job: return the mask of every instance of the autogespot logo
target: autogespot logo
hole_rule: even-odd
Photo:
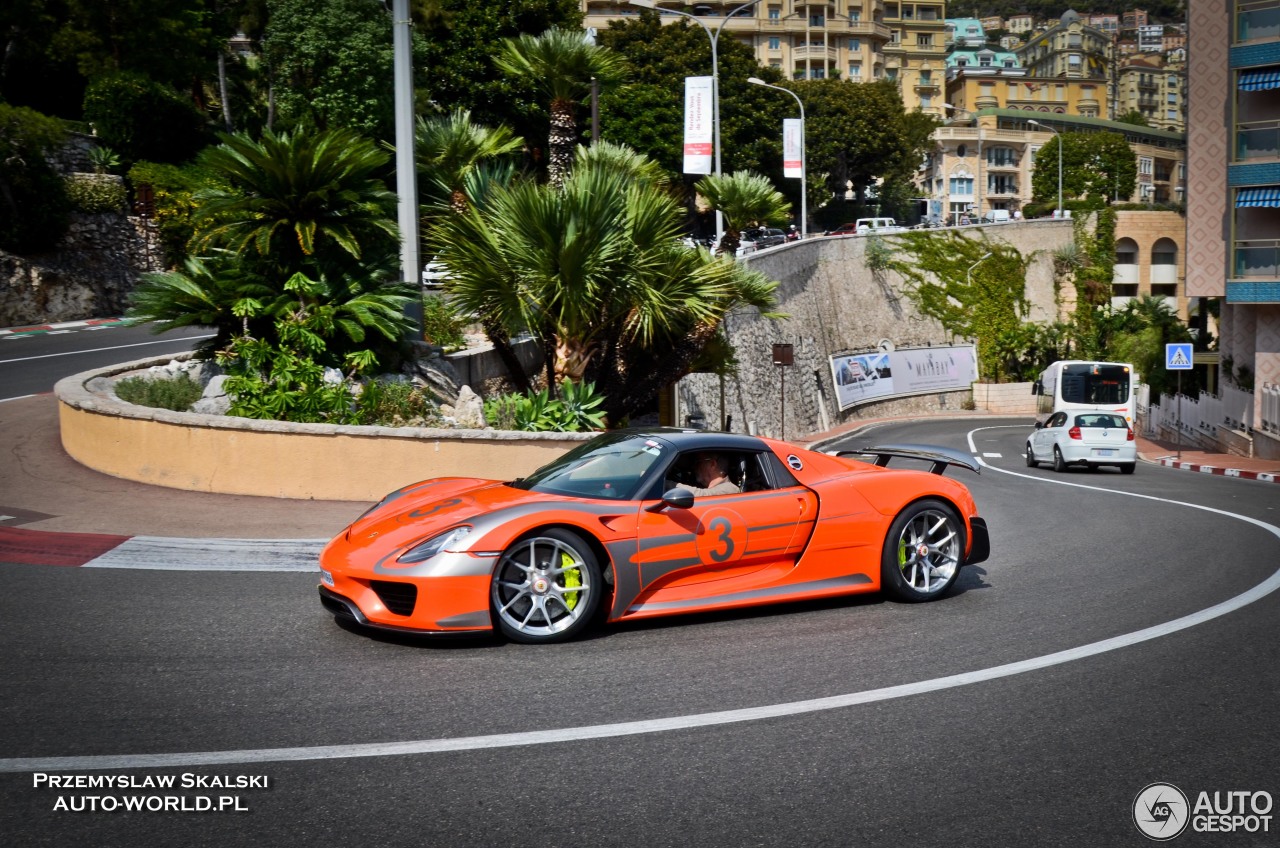
[[[1133,821],[1144,836],[1157,841],[1167,841],[1180,835],[1187,826],[1189,819],[1188,799],[1177,787],[1167,783],[1154,783],[1145,787],[1136,797],[1133,804]]]

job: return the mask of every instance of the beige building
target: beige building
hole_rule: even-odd
[[[1025,14],[1020,14],[1009,17],[1006,22],[1006,28],[1010,33],[1025,34],[1032,32],[1034,25],[1034,21],[1031,15]]]
[[[1186,218],[1181,214],[1171,211],[1118,210],[1116,226],[1116,258],[1113,275],[1112,305],[1117,309],[1123,308],[1126,303],[1141,296],[1152,296],[1163,299],[1172,311],[1185,321],[1188,315],[1188,303],[1185,286],[1186,266]]]
[[[895,29],[900,40],[907,25],[901,20],[905,14],[911,30],[908,44],[916,43],[915,31],[927,31],[930,16],[936,17],[940,27],[942,2],[919,4],[888,4],[880,0],[835,0],[807,3],[796,0],[765,0],[731,18],[726,16],[743,2],[711,0],[693,5],[684,2],[658,1],[657,8],[692,13],[721,40],[731,37],[751,48],[760,65],[774,67],[793,79],[843,77],[857,82],[885,78],[888,48]],[[580,0],[586,28],[605,29],[611,21],[638,15],[642,9],[623,0]],[[662,15],[665,24],[689,19],[678,14]],[[905,66],[900,47],[893,51],[899,58],[894,66],[900,73]],[[893,29],[885,22],[891,5],[895,22]]]
[[[890,29],[890,42],[885,48],[886,76],[898,82],[905,108],[909,111],[916,109],[941,115],[939,106],[946,79],[946,57],[944,3],[940,0],[933,2],[884,2],[884,22]]]
[[[1181,132],[1185,130],[1186,78],[1182,68],[1170,65],[1161,55],[1141,54],[1125,59],[1120,65],[1117,76],[1115,114],[1119,116],[1138,111],[1152,127]]]
[[[1031,180],[1038,151],[1053,139],[1053,132],[1122,132],[1137,157],[1138,179],[1133,196],[1112,198],[1121,202],[1177,203],[1185,197],[1185,141],[1180,134],[1069,114],[1017,108],[993,108],[970,112],[955,109],[956,118],[934,132],[935,147],[918,175],[918,183],[932,213],[952,219],[966,213],[979,218],[994,209],[1017,213],[1032,200]],[[1164,296],[1174,296],[1166,290],[1150,290]],[[1143,286],[1143,277],[1133,281]],[[1159,279],[1156,284],[1167,285],[1167,281]],[[1121,296],[1136,296],[1141,290]],[[1148,275],[1145,285],[1153,283]],[[1141,246],[1147,242],[1134,239]]]
[[[1087,25],[1076,12],[1070,11],[1064,14],[1057,25],[1029,39],[1026,45],[1017,51],[1021,63],[1033,77],[1106,80],[1110,74],[1112,61],[1112,39],[1107,33]]]

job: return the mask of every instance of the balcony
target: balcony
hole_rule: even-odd
[[[1150,281],[1152,286],[1176,286],[1178,282],[1178,266],[1171,264],[1153,264],[1150,269]]]
[[[1233,246],[1234,270],[1233,279],[1264,279],[1271,280],[1280,279],[1280,239],[1272,240],[1256,240],[1236,241]]]
[[[1113,267],[1113,285],[1131,285],[1136,287],[1139,283],[1139,266],[1136,264],[1115,264]]]
[[[1268,121],[1236,124],[1236,161],[1243,161],[1259,159],[1280,159],[1280,121]]]
[[[835,62],[838,58],[838,48],[815,46],[802,46],[792,49],[792,59],[798,62],[807,61],[820,61]]]
[[[1241,3],[1237,5],[1235,43],[1241,43],[1273,39],[1280,36],[1280,0],[1261,0],[1261,2]]]

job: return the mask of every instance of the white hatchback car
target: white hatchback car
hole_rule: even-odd
[[[1132,474],[1136,467],[1136,443],[1134,433],[1121,414],[1084,411],[1057,411],[1043,425],[1037,424],[1026,445],[1026,462],[1028,467],[1037,467],[1040,462],[1052,462],[1055,471],[1065,471],[1070,465],[1082,465],[1092,470],[1102,466],[1116,466],[1125,474]]]

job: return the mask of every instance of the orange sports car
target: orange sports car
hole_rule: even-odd
[[[527,477],[509,482],[467,478],[435,478],[393,492],[330,542],[321,554],[320,601],[337,617],[371,628],[437,634],[498,632],[520,643],[570,640],[595,623],[752,606],[883,590],[904,601],[924,601],[947,593],[963,565],[984,561],[989,552],[989,535],[967,487],[941,474],[950,464],[980,471],[972,455],[929,445],[889,445],[857,451],[875,462],[805,450],[783,442],[737,434],[658,428],[611,431],[585,443]],[[890,458],[922,459],[931,469],[888,467]]]

